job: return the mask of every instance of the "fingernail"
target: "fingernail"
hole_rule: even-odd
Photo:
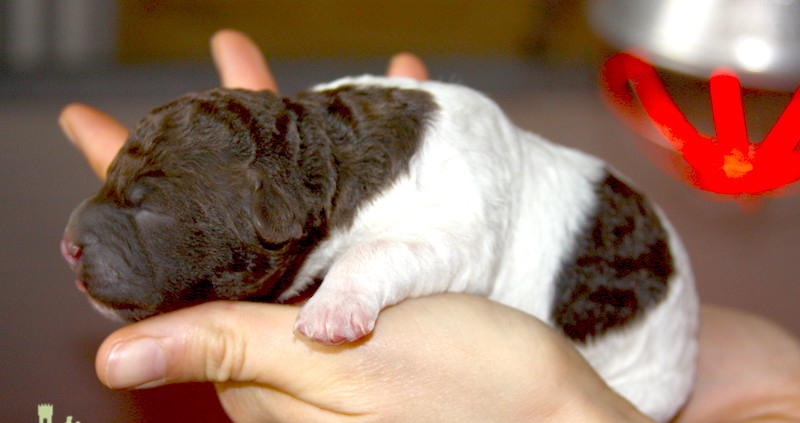
[[[155,338],[143,338],[129,342],[121,343],[114,347],[109,356],[106,368],[106,381],[108,386],[115,389],[128,388],[145,388],[160,385],[165,377],[166,367],[166,359],[163,347]]]

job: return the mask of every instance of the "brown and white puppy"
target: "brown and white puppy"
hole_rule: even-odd
[[[72,214],[61,247],[76,273],[79,286],[104,313],[132,321],[210,300],[223,299],[292,302],[312,294],[301,311],[295,328],[315,341],[333,344],[358,339],[371,331],[381,309],[410,297],[453,291],[483,295],[537,316],[566,334],[610,385],[656,419],[667,420],[677,411],[691,389],[698,304],[688,260],[679,240],[657,210],[597,158],[556,145],[514,126],[491,100],[476,92],[458,85],[366,76],[343,79],[287,99],[268,92],[214,89],[188,95],[155,110],[137,125],[109,170],[106,185]]]

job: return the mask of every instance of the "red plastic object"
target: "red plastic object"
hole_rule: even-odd
[[[639,134],[678,153],[687,164],[684,178],[691,186],[704,190],[727,195],[760,194],[780,188],[800,179],[800,88],[795,91],[789,104],[763,141],[753,144],[748,139],[739,79],[731,70],[721,68],[714,71],[709,80],[716,136],[701,133],[689,122],[670,97],[655,69],[651,64],[630,53],[619,53],[608,60],[601,70],[601,85],[608,105],[626,125]]]

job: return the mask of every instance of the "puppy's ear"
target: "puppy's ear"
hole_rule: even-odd
[[[265,243],[279,245],[302,237],[308,217],[305,207],[297,197],[290,194],[287,190],[274,182],[257,181],[251,201],[251,213],[254,226],[258,235]]]
[[[330,142],[316,119],[310,116],[315,105],[311,103],[301,104],[284,99],[282,103],[283,109],[269,120],[271,124],[260,123],[261,128],[268,127],[269,131],[261,131],[262,136],[257,139],[255,157],[249,171],[255,190],[251,199],[251,212],[256,230],[263,241],[269,244],[280,244],[301,238],[311,231],[324,226],[331,207],[336,184]]]

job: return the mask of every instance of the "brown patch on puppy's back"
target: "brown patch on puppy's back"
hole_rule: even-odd
[[[621,327],[644,314],[666,296],[670,279],[674,272],[673,258],[669,249],[669,235],[662,224],[654,207],[639,193],[608,172],[606,178],[597,182],[595,190],[599,198],[594,211],[589,215],[570,252],[564,259],[561,272],[556,281],[556,290],[553,318],[557,327],[573,341],[585,342],[614,328]]]

